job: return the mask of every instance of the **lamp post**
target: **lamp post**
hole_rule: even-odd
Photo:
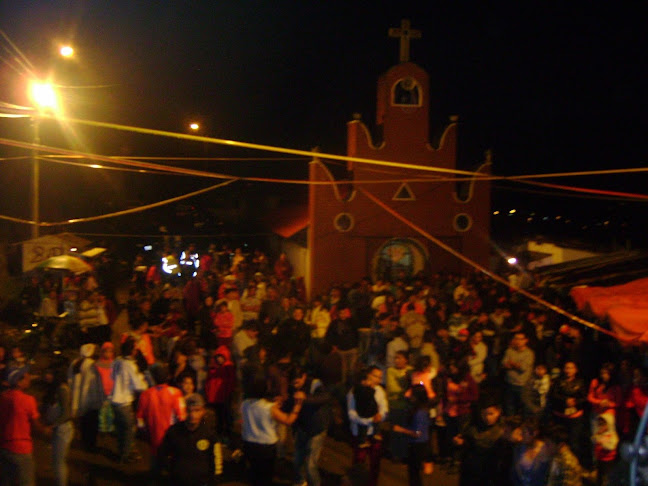
[[[37,81],[33,81],[30,86],[30,96],[34,104],[37,111],[31,119],[33,148],[31,153],[32,167],[32,189],[31,193],[32,225],[31,237],[36,239],[39,235],[40,215],[39,210],[40,200],[39,171],[39,151],[36,146],[40,145],[40,115],[47,110],[55,110],[58,106],[57,96],[53,86],[49,83]]]

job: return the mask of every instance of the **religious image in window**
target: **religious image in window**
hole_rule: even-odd
[[[421,106],[421,90],[419,85],[412,77],[408,77],[399,80],[394,86],[393,91],[393,105],[404,106]]]

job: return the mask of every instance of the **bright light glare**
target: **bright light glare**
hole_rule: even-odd
[[[200,126],[199,124],[194,122],[189,125],[190,129],[195,131],[199,130]]]
[[[72,252],[77,252],[78,250],[79,249],[75,247],[71,247],[69,251]]]
[[[90,167],[93,168],[97,169],[102,168],[102,166],[97,164],[91,164]]]
[[[509,214],[513,214],[516,213],[516,209],[511,209],[509,212]]]
[[[514,265],[517,264],[517,258],[513,257],[509,257],[507,260],[507,261],[510,265]]]
[[[30,90],[31,97],[32,99],[39,109],[49,109],[54,110],[57,108],[58,104],[57,96],[53,86],[48,83],[35,81],[31,83]]]
[[[74,50],[71,46],[67,45],[61,47],[59,51],[61,56],[65,57],[66,58],[72,57],[74,54]]]

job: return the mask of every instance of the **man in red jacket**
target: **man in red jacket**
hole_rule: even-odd
[[[157,469],[156,458],[157,450],[161,443],[168,428],[175,423],[185,420],[186,414],[184,399],[180,390],[167,384],[169,377],[168,368],[164,365],[152,366],[151,372],[157,385],[146,390],[140,395],[137,412],[138,427],[147,429],[150,443],[152,463],[151,468],[154,473]]]
[[[33,458],[32,427],[48,435],[52,428],[41,425],[35,398],[24,391],[30,387],[31,379],[27,366],[11,370],[7,378],[10,388],[0,394],[0,479],[2,484],[11,484],[11,480],[22,486],[33,486],[35,482],[35,468]]]

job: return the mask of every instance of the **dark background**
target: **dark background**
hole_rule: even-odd
[[[0,3],[0,27],[43,74],[54,73],[62,91],[68,116],[186,133],[189,120],[199,119],[207,136],[309,150],[317,145],[323,152],[345,154],[346,123],[357,112],[370,127],[375,121],[376,77],[398,61],[398,41],[387,36],[388,27],[398,27],[402,18],[411,18],[412,27],[423,31],[423,39],[412,41],[411,59],[429,72],[431,80],[431,142],[435,143],[450,114],[460,116],[459,163],[462,168],[475,168],[488,148],[493,151],[495,175],[508,175],[641,167],[646,166],[646,19],[641,3],[523,2],[412,2],[407,6],[391,3],[369,9],[363,2],[222,1],[34,1]],[[503,211],[493,218],[493,238],[508,240],[540,234],[582,239],[602,245],[645,246],[646,203],[560,192],[509,182],[493,183],[493,210]],[[64,227],[71,231],[155,233],[163,222],[171,232],[208,232],[263,233],[260,212],[304,199],[305,187],[237,182],[228,188],[163,209],[93,224]],[[101,214],[178,195],[212,184],[214,180],[89,170],[43,163],[42,168],[42,221]],[[42,123],[42,143],[109,155],[156,156],[278,157],[270,154],[78,126],[64,127],[52,120]],[[29,217],[29,164],[25,161],[4,161],[0,167],[0,214]],[[307,178],[307,160],[285,161],[174,162],[179,165],[243,175]],[[546,182],[645,194],[645,174],[557,178]],[[0,61],[0,101],[25,104],[25,78]],[[2,137],[31,140],[28,120],[0,119]],[[29,234],[24,226],[0,222],[1,236],[14,241]],[[78,54],[71,63],[56,57],[55,47],[66,40],[75,46]],[[24,154],[19,150],[0,147],[1,155]],[[244,221],[232,221],[231,215],[247,215]],[[6,49],[1,51],[3,61],[12,57]]]

